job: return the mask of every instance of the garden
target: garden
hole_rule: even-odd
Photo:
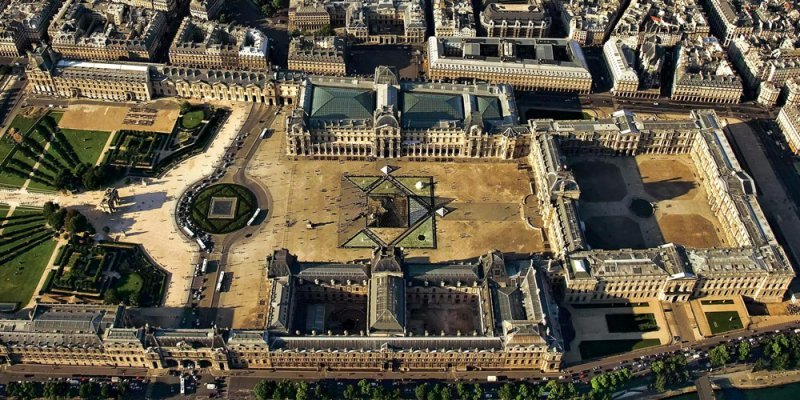
[[[225,234],[243,228],[254,213],[258,206],[255,194],[244,186],[233,184],[219,184],[210,186],[198,192],[191,205],[191,220],[203,231],[214,234]]]
[[[185,102],[181,107],[181,115],[171,134],[129,130],[121,130],[117,132],[107,153],[104,162],[109,165],[128,168],[130,172],[151,175],[155,175],[175,164],[187,156],[203,150],[224,118],[223,115],[228,111],[221,109],[213,109],[206,106],[193,106]]]
[[[656,331],[660,328],[658,328],[654,314],[650,313],[643,314],[606,314],[605,316],[609,332],[613,333],[634,332],[647,332]]]
[[[742,329],[743,325],[741,319],[736,311],[721,311],[717,312],[704,312],[712,333],[715,335],[734,330]]]
[[[111,133],[107,132],[62,129],[57,125],[63,113],[47,112],[38,116],[34,114],[16,117],[7,132],[0,140],[0,184],[15,187],[23,187],[29,179],[28,188],[36,190],[46,190],[74,189],[86,181],[84,175],[94,176],[95,166]]]
[[[48,226],[41,209],[16,207],[12,214],[8,216],[9,207],[0,204],[0,303],[12,303],[14,308],[26,305],[31,298],[53,253],[56,243],[54,239],[55,231]]]
[[[127,305],[146,307],[159,306],[165,289],[167,274],[152,262],[139,245],[126,243],[110,242],[95,243],[90,240],[76,239],[59,249],[55,262],[57,269],[50,272],[43,291],[55,295],[81,296],[87,299],[102,300],[109,304],[118,304],[124,301]]]
[[[147,169],[151,168],[158,162],[160,155],[159,151],[163,150],[168,141],[169,136],[160,133],[139,131],[123,130],[119,130],[116,134],[106,158],[106,162],[112,165],[125,167],[142,168]]]

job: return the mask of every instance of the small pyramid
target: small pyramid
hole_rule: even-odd
[[[449,211],[444,207],[440,207],[435,211],[437,215],[441,216],[439,217],[444,217],[445,215],[449,213]]]
[[[385,175],[389,175],[394,169],[391,167],[387,165],[386,165],[379,170]]]

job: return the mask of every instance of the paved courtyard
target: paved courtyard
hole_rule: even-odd
[[[719,222],[711,210],[704,190],[699,186],[695,169],[689,155],[641,155],[634,157],[581,156],[570,158],[569,163],[581,188],[580,215],[586,226],[586,237],[593,248],[613,249],[628,248],[646,248],[672,242],[695,248],[721,247],[726,245]],[[645,200],[654,205],[654,214],[650,217],[638,217],[629,209],[630,202],[636,198]]]
[[[227,269],[234,277],[230,291],[220,295],[220,307],[234,309],[233,327],[262,327],[266,305],[261,301],[266,295],[266,285],[262,285],[266,257],[275,249],[286,248],[304,261],[343,261],[370,258],[371,248],[341,248],[337,234],[340,209],[340,188],[342,174],[378,175],[385,162],[286,160],[282,117],[278,118],[273,125],[275,132],[261,144],[258,152],[247,168],[248,175],[257,179],[270,192],[272,208],[266,221],[258,233],[237,243],[230,251]],[[434,190],[437,206],[446,206],[451,212],[444,217],[435,217],[437,249],[406,249],[408,261],[439,262],[477,257],[493,249],[521,255],[544,251],[542,234],[528,228],[522,217],[522,200],[531,192],[526,171],[519,171],[515,163],[450,163],[389,161],[390,165],[397,167],[394,176],[431,176],[434,181]]]

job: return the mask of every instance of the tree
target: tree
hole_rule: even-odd
[[[370,395],[371,389],[369,382],[363,379],[362,378],[357,384],[360,394],[365,397]]]
[[[278,10],[282,8],[284,8],[284,1],[282,0],[272,0],[271,3],[272,6],[274,10]]]
[[[47,219],[56,211],[58,210],[59,206],[53,202],[52,201],[48,201],[43,205],[42,212],[44,218]]]
[[[111,394],[110,385],[105,384],[101,386],[100,391],[100,397],[107,399],[111,397],[112,397]]]
[[[723,345],[720,345],[713,348],[709,351],[709,359],[712,365],[717,367],[726,365],[730,360],[730,354],[728,351],[727,346]]]
[[[483,396],[484,392],[482,387],[480,384],[474,383],[472,389],[472,396],[473,400],[479,400],[483,398]]]
[[[440,393],[440,399],[443,400],[453,400],[453,395],[452,390],[449,385],[445,385],[442,389]]]
[[[499,392],[498,395],[501,400],[513,400],[515,396],[514,395],[514,391],[512,386],[508,382],[501,387]]]
[[[295,399],[300,400],[308,400],[309,398],[309,385],[307,382],[304,381],[300,382],[296,385],[296,390],[297,388]]]
[[[743,341],[739,343],[737,350],[738,356],[738,360],[743,362],[747,360],[748,359],[750,355],[751,349],[750,343],[747,341]]]
[[[317,35],[322,36],[331,36],[335,35],[335,31],[331,25],[327,24],[323,26],[316,32]]]
[[[181,103],[180,108],[180,112],[181,114],[185,114],[190,111],[192,110],[192,105],[187,101],[185,101]]]
[[[114,288],[108,288],[104,294],[104,303],[107,304],[115,305],[119,304],[121,300],[118,291]],[[259,384],[261,383],[260,381]]]
[[[70,218],[66,221],[65,226],[66,230],[72,234],[78,233],[87,232],[91,226],[88,220],[84,215],[80,213],[76,213]]]
[[[689,379],[689,373],[686,368],[686,359],[682,356],[673,356],[664,360],[659,360],[652,363],[651,370],[655,376],[654,379],[653,388],[658,392],[664,392],[668,386],[681,384]]]
[[[427,400],[440,400],[441,388],[440,384],[435,384],[427,394]]]
[[[59,231],[63,228],[67,212],[65,208],[61,208],[54,212],[48,219],[48,223],[54,230]]]
[[[426,400],[427,398],[428,387],[427,383],[422,383],[415,388],[415,398],[418,400]]]
[[[84,382],[80,385],[79,390],[79,396],[83,399],[87,399],[94,396],[96,389],[95,384],[92,382]]]
[[[349,400],[353,399],[357,399],[359,397],[356,388],[351,384],[347,384],[343,392],[343,398]]]
[[[466,387],[463,383],[459,382],[458,382],[455,387],[457,396],[461,400],[463,400],[467,399],[468,393]]]

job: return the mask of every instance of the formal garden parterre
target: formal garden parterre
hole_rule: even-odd
[[[105,184],[107,172],[104,167],[94,167],[111,132],[87,131],[68,129],[61,129],[58,125],[62,112],[45,112],[41,114],[33,113],[25,116],[21,115],[15,118],[6,134],[0,140],[0,184],[15,187],[23,187],[29,179],[28,188],[36,190],[46,190],[74,189],[81,187],[95,188]]]
[[[110,304],[118,304],[122,302],[132,306],[152,307],[160,305],[165,289],[167,278],[166,272],[152,262],[140,246],[136,244],[112,242],[103,242],[95,243],[91,240],[84,240],[80,238],[75,238],[59,249],[55,262],[57,268],[51,271],[42,292],[54,297],[76,296],[88,301],[103,301]]]
[[[191,204],[191,220],[199,229],[212,234],[225,234],[243,228],[258,208],[257,200],[255,194],[244,186],[233,184],[218,184],[207,187],[196,194]]]

